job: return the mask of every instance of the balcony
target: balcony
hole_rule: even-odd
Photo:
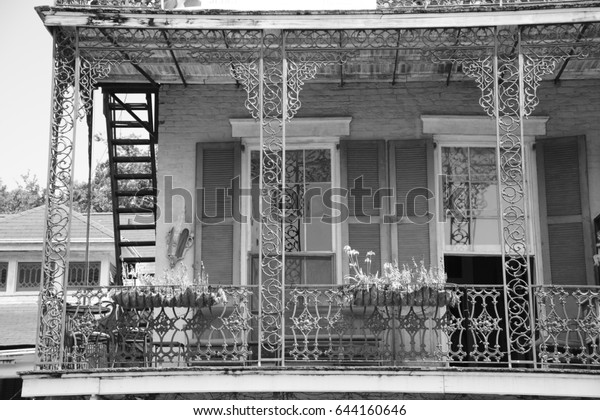
[[[446,285],[443,290],[423,290],[409,297],[396,298],[382,293],[352,292],[345,286],[320,286],[292,287],[285,291],[285,315],[258,313],[258,288],[254,286],[225,287],[221,286],[182,290],[175,287],[135,287],[79,288],[70,291],[62,326],[65,332],[60,366],[39,366],[44,370],[78,371],[83,370],[119,370],[130,368],[143,368],[150,370],[235,366],[242,368],[277,366],[296,367],[369,367],[377,369],[396,367],[449,369],[464,367],[480,369],[589,370],[600,370],[600,287],[535,286],[531,292],[536,320],[522,319],[523,352],[518,352],[519,346],[507,346],[504,296],[502,286]],[[272,327],[285,333],[277,335],[281,341],[270,342],[265,330],[262,336],[270,345],[259,345],[261,317]],[[44,321],[59,321],[46,314]]]

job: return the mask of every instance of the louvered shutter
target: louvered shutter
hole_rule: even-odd
[[[537,140],[536,144],[541,230],[544,283],[563,285],[594,284],[592,260],[592,229],[589,210],[585,137],[573,137]]]
[[[343,236],[343,242],[359,252],[361,261],[365,258],[367,252],[372,251],[376,253],[376,257],[372,263],[372,272],[381,271],[381,262],[389,260],[387,236],[383,222],[384,211],[381,207],[386,202],[375,193],[386,185],[385,141],[355,141],[349,140],[340,142],[341,156],[341,162],[342,188],[349,190],[347,203],[349,212],[348,223],[344,225]],[[371,193],[362,198],[362,206],[359,201],[360,197],[352,190],[360,185],[362,179],[362,189],[370,189]],[[344,262],[348,262],[344,255]]]
[[[240,284],[240,224],[234,221],[234,212],[239,213],[240,142],[219,142],[217,143],[197,143],[196,184],[197,192],[195,269],[199,269],[201,261],[203,262],[211,284]],[[238,181],[233,183],[234,189],[233,194],[228,193],[232,187],[232,182],[236,177]]]
[[[392,258],[400,264],[411,264],[414,258],[417,263],[422,260],[427,264],[437,265],[437,255],[433,240],[436,220],[432,218],[435,213],[435,207],[433,195],[434,176],[433,171],[433,145],[431,140],[413,140],[409,141],[392,141],[389,145],[389,157],[391,186],[395,194],[395,205],[391,240],[396,246]]]

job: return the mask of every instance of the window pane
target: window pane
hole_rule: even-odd
[[[472,236],[474,239],[474,243],[478,245],[495,245],[500,243],[499,234],[498,219],[494,218],[490,219],[479,218],[477,219],[472,219],[472,224],[473,226],[472,231]]]
[[[285,155],[286,159],[286,184],[300,184],[304,183],[305,179],[305,172],[303,150],[292,150],[290,151],[286,151]]]
[[[295,285],[320,284],[330,284],[334,283],[334,255],[318,256],[310,256],[286,255],[285,270],[285,283],[289,286]],[[258,284],[259,268],[258,264],[259,262],[258,256],[252,256],[252,275],[251,284]]]
[[[305,284],[330,284],[334,282],[333,269],[333,257],[309,257],[306,261],[306,273]]]
[[[319,182],[331,182],[331,159],[329,150],[305,150],[306,183]]]
[[[313,217],[312,219],[304,224],[306,235],[306,251],[332,251],[332,224],[323,222],[320,217]]]
[[[7,282],[8,266],[8,262],[0,262],[0,291],[6,291],[7,287]]]
[[[69,286],[86,286],[85,269],[85,262],[69,262],[69,273],[68,282]],[[87,285],[91,286],[95,286],[99,285],[100,281],[100,272],[101,262],[89,262],[89,276]]]
[[[490,147],[489,148],[477,147],[471,147],[469,150],[470,174],[472,179],[478,181],[482,181],[495,182],[497,178],[496,162],[495,149]]]
[[[41,270],[41,262],[29,262],[25,263],[18,263],[18,272],[17,291],[39,290],[41,282],[42,271]]]
[[[331,216],[331,209],[325,206],[323,196],[331,187],[331,150],[319,149],[308,149],[286,151],[286,197],[284,213],[286,225],[285,230],[285,252],[329,251],[333,250],[332,233],[332,226],[321,221],[322,217],[326,215]],[[259,219],[259,161],[260,153],[256,151],[251,151],[252,203],[251,252],[258,252],[260,238]]]
[[[474,215],[489,217],[498,217],[498,188],[497,184],[484,183],[478,182],[472,182],[469,189],[471,200],[471,210]]]
[[[442,150],[442,173],[448,175],[461,175],[468,176],[468,148],[454,147],[444,147]]]

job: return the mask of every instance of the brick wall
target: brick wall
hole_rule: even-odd
[[[419,116],[423,114],[485,115],[478,103],[480,92],[473,82],[452,82],[448,87],[443,83],[413,83],[392,85],[388,83],[349,84],[342,89],[334,84],[307,84],[301,94],[302,107],[296,117],[352,117],[350,139],[415,139],[423,137]],[[160,140],[158,156],[160,203],[164,202],[164,175],[173,176],[173,186],[193,191],[195,187],[195,143],[200,142],[232,140],[229,118],[250,118],[244,106],[245,91],[232,85],[201,85],[185,87],[177,85],[164,86],[160,93]],[[595,187],[600,176],[600,81],[564,81],[557,85],[546,83],[539,88],[540,103],[533,115],[548,115],[547,136],[552,137],[585,134],[588,141],[588,160],[591,191],[590,198],[592,218],[600,212],[600,189]],[[164,238],[169,227],[162,216],[157,231],[157,273],[161,274],[166,262]],[[183,199],[176,198],[173,204],[174,222],[182,218],[184,208]],[[185,261],[190,267],[193,262],[193,251],[189,251]],[[188,215],[193,211],[187,207]]]

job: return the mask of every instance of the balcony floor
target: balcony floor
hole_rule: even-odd
[[[23,372],[23,397],[58,396],[76,396],[80,395],[101,396],[124,394],[134,394],[248,392],[344,392],[397,393],[510,395],[550,397],[587,398],[600,398],[600,370],[565,370],[549,372],[524,369],[408,368],[346,367],[342,368],[318,367],[295,368],[263,367],[257,368],[226,368],[146,369],[117,369],[89,371]]]

